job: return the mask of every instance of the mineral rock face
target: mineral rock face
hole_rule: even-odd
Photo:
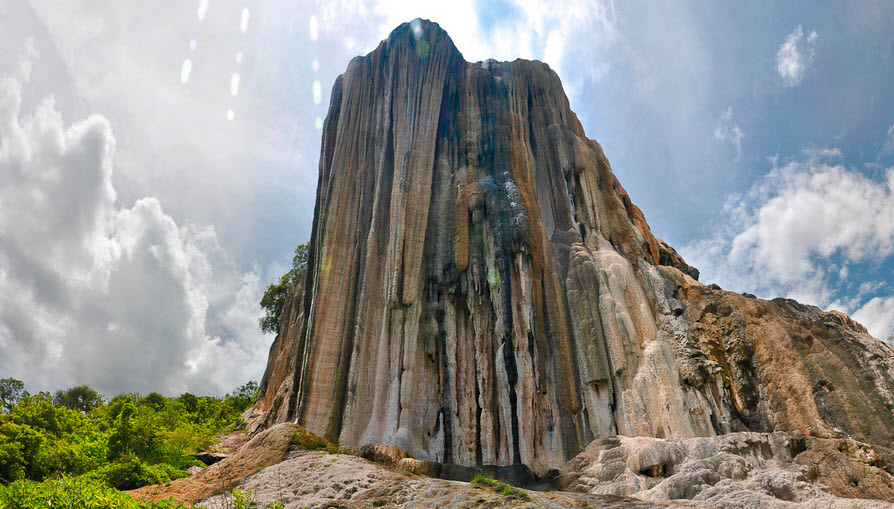
[[[421,459],[466,465],[525,463],[538,473],[561,468],[594,439],[617,435],[669,438],[705,437],[738,431],[789,432],[820,437],[848,435],[873,444],[894,442],[894,351],[845,316],[782,300],[766,301],[708,288],[674,250],[652,235],[642,214],[615,178],[599,144],[586,137],[552,69],[537,61],[467,63],[438,24],[423,21],[415,28],[402,24],[371,54],[354,59],[335,84],[323,133],[318,190],[306,281],[289,298],[251,423],[255,427],[291,419],[343,445],[392,444]]]
[[[564,489],[598,494],[631,495],[644,500],[663,501],[681,499],[693,499],[712,503],[711,507],[740,507],[769,508],[786,506],[784,502],[807,503],[811,507],[892,507],[886,503],[855,503],[846,499],[862,497],[894,502],[894,476],[879,467],[884,461],[872,447],[849,439],[796,438],[782,434],[738,432],[711,438],[665,439],[642,437],[615,437],[595,441],[569,464],[562,482]]]

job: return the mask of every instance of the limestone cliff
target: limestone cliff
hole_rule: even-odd
[[[847,317],[784,300],[766,301],[708,288],[672,248],[653,236],[642,214],[615,177],[599,143],[587,138],[563,91],[559,78],[547,65],[534,61],[468,63],[437,24],[424,21],[415,29],[402,24],[373,53],[354,59],[336,82],[323,132],[315,214],[305,282],[288,298],[252,422],[253,429],[291,419],[341,444],[392,443],[418,458],[467,465],[524,463],[539,473],[561,468],[595,439],[616,435],[687,438],[742,431],[785,432],[822,437],[847,435],[868,443],[894,444],[894,351]]]

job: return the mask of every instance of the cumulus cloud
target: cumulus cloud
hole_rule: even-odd
[[[22,90],[28,86],[34,47],[30,45],[16,72],[0,79],[0,359],[0,373],[22,379],[33,391],[86,383],[107,394],[131,391],[222,393],[262,373],[269,339],[260,335],[256,324],[261,286],[258,270],[240,273],[219,246],[214,228],[176,224],[155,197],[144,197],[128,207],[120,203],[112,182],[115,140],[109,121],[98,114],[66,126],[51,96],[43,100],[33,112],[22,112]]]
[[[883,339],[887,339],[894,335],[894,302],[894,296],[890,296],[886,298],[876,297],[871,299],[853,313],[852,317],[867,328],[872,334],[873,330],[877,338]]]
[[[812,64],[814,60],[816,41],[818,37],[816,30],[805,36],[802,28],[799,24],[786,38],[778,50],[776,58],[777,71],[786,87],[796,87],[802,80],[806,72]]]
[[[741,142],[744,137],[744,134],[739,127],[732,121],[733,113],[732,107],[728,107],[726,111],[722,113],[717,122],[714,132],[715,139],[733,144],[736,148],[737,155],[736,160],[741,159]]]
[[[856,265],[863,264],[884,268],[894,253],[894,168],[888,169],[884,180],[878,182],[840,164],[840,150],[806,150],[801,157],[773,170],[745,194],[730,196],[725,205],[723,223],[711,238],[694,242],[682,250],[687,258],[702,270],[706,278],[738,291],[748,291],[768,298],[785,296],[826,308],[836,307],[845,312],[855,311],[876,338],[893,334],[894,306],[885,306],[893,297],[877,297],[865,302],[871,294],[892,290],[885,282],[891,278],[883,269],[879,274],[880,279],[852,292],[846,288],[846,278]]]

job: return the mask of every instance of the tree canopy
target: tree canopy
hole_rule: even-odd
[[[0,382],[0,410],[4,413],[10,411],[13,406],[20,398],[29,395],[25,389],[23,382],[13,378],[3,378]]]
[[[70,409],[86,412],[102,404],[103,400],[102,396],[90,387],[85,385],[81,385],[65,390],[59,390],[54,394],[53,403],[56,406],[63,406]]]
[[[265,313],[259,320],[259,325],[263,333],[279,333],[279,319],[285,304],[286,297],[293,286],[298,284],[305,271],[307,262],[307,244],[301,244],[296,247],[292,263],[292,268],[282,276],[277,284],[270,284],[261,299],[260,304]]]

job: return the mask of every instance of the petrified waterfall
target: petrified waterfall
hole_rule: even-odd
[[[661,437],[709,436],[740,430],[788,432],[824,436],[846,433],[877,444],[894,441],[894,352],[846,316],[784,300],[766,301],[708,288],[674,250],[652,235],[644,218],[616,179],[598,142],[587,138],[563,91],[559,78],[547,65],[534,61],[468,63],[436,23],[422,21],[416,30],[402,24],[373,53],[353,59],[335,84],[323,133],[315,214],[305,282],[290,295],[270,357],[252,426],[292,420],[343,444],[389,443],[419,458],[467,465],[524,463],[539,473],[562,466],[594,439],[616,434]]]

